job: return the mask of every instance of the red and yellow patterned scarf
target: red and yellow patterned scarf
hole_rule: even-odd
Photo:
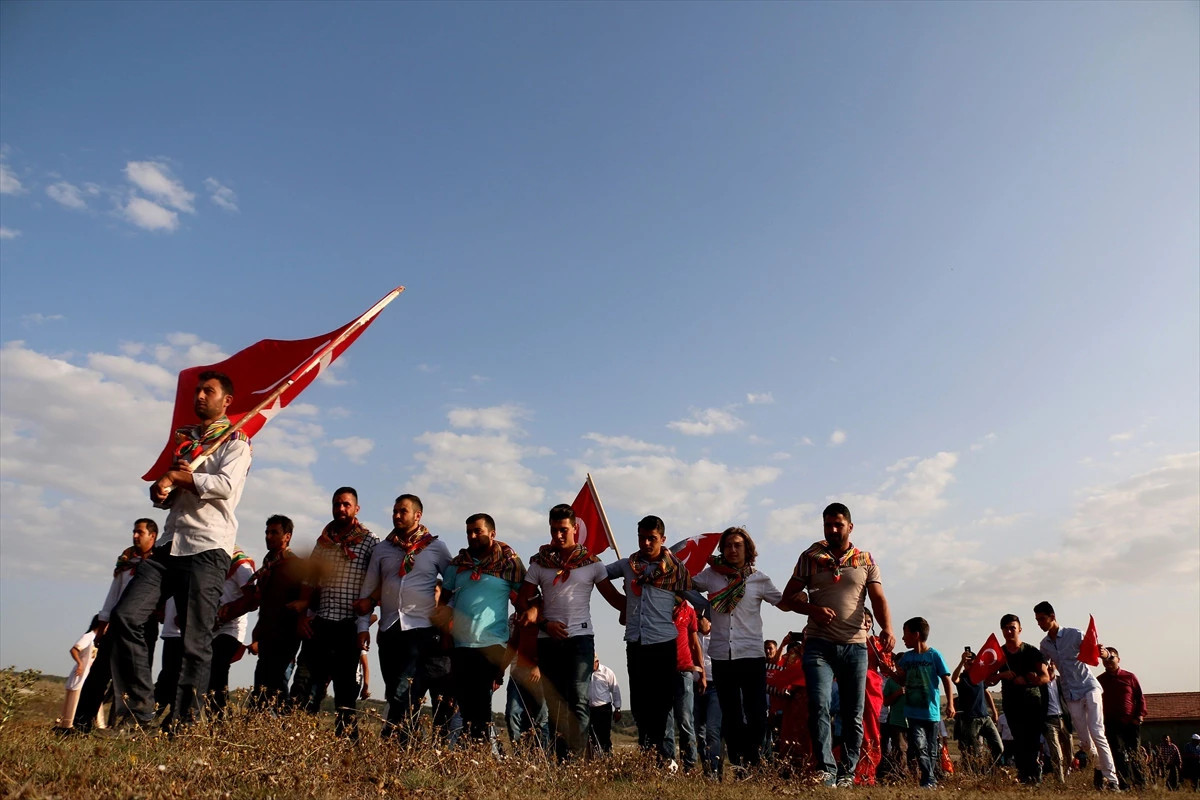
[[[136,569],[137,564],[143,560],[143,556],[136,546],[131,545],[124,550],[119,556],[116,562],[113,574],[114,578],[118,577],[121,573],[127,571],[131,573]]]
[[[192,461],[224,434],[231,426],[231,422],[225,415],[203,426],[199,425],[186,426],[175,431],[175,438],[176,446],[174,454],[177,460]],[[249,443],[250,439],[239,430],[230,436],[230,440],[240,440]]]
[[[552,585],[567,581],[572,570],[584,566],[598,562],[599,558],[592,556],[584,545],[577,544],[565,553],[552,545],[548,544],[540,547],[538,553],[531,558],[531,563],[555,570],[556,574]]]
[[[369,531],[354,517],[348,522],[335,520],[326,525],[322,531],[316,543],[316,547],[340,548],[347,559],[353,561],[358,557],[352,548],[362,543]]]
[[[632,554],[629,559],[629,565],[635,576],[630,588],[634,596],[640,596],[645,585],[649,585],[668,592],[680,592],[692,589],[692,581],[690,575],[675,555],[668,549],[663,547],[657,560],[651,561],[639,550]]]
[[[827,542],[822,541],[820,550],[812,554],[814,565],[819,568],[829,570],[835,583],[841,580],[843,568],[856,568],[870,563],[870,555],[851,545],[847,551],[840,557],[834,555],[830,549]]]
[[[746,594],[746,579],[755,571],[751,565],[745,565],[739,569],[733,567],[726,562],[720,554],[711,556],[708,562],[715,573],[732,578],[729,584],[719,591],[709,593],[709,599],[713,609],[716,613],[731,614]]]
[[[471,571],[470,579],[474,581],[481,580],[483,573],[517,584],[523,582],[527,570],[519,557],[507,544],[494,540],[488,554],[477,560],[470,554],[469,549],[462,549],[449,563],[456,567],[458,573]]]
[[[249,564],[252,571],[254,570],[254,561],[239,548],[234,551],[231,559],[231,563],[227,573],[227,580],[234,577],[239,567],[243,564]]]
[[[406,536],[402,539],[402,533],[395,528],[385,540],[405,552],[398,573],[399,577],[404,578],[413,568],[416,556],[437,539],[424,525],[418,525],[415,532]]]

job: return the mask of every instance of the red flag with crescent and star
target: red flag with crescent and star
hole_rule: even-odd
[[[576,542],[585,546],[590,554],[595,556],[607,549],[610,545],[612,537],[594,485],[589,474],[578,495],[571,505],[576,517],[577,532]]]
[[[1078,661],[1091,666],[1096,666],[1100,665],[1101,655],[1098,637],[1098,633],[1094,617],[1090,615],[1088,627],[1082,639],[1077,657]]]
[[[255,409],[285,382],[292,381],[282,393],[241,426],[240,432],[251,438],[276,414],[291,402],[356,340],[383,308],[404,289],[399,286],[360,316],[343,326],[323,335],[303,340],[262,340],[218,363],[188,368],[180,372],[171,426],[171,436],[157,460],[142,480],[155,481],[172,467],[175,451],[174,431],[196,423],[193,405],[198,374],[211,370],[228,374],[234,385],[234,399],[226,414],[233,426]]]
[[[1004,651],[994,632],[989,637],[985,644],[980,650],[968,671],[968,676],[973,684],[981,684],[1002,668],[1006,662]]]
[[[699,574],[707,564],[709,559],[716,548],[720,538],[721,533],[703,533],[683,540],[670,547],[671,552],[681,561],[693,577]]]

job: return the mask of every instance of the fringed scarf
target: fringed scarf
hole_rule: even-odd
[[[113,574],[114,578],[118,577],[123,572],[127,571],[131,573],[136,569],[137,564],[143,560],[143,556],[136,546],[131,545],[124,550],[119,556],[116,562]]]
[[[851,545],[849,549],[839,557],[833,554],[827,543],[823,541],[819,550],[813,553],[811,557],[816,567],[831,571],[834,583],[840,582],[843,568],[855,568],[869,564],[871,559],[869,554]]]
[[[352,561],[359,557],[352,548],[360,544],[370,532],[355,517],[348,522],[336,520],[330,522],[322,531],[316,543],[317,547],[340,548],[347,559]]]
[[[751,565],[745,565],[739,569],[733,567],[727,563],[721,555],[713,555],[709,560],[710,567],[718,574],[731,578],[730,582],[722,590],[709,593],[709,599],[713,609],[716,613],[732,614],[746,593],[746,579],[755,571]]]
[[[635,596],[640,596],[644,586],[649,585],[668,592],[680,592],[692,589],[692,582],[690,574],[674,554],[668,548],[663,548],[658,559],[651,561],[639,550],[630,556],[629,565],[634,574],[634,579],[629,587]]]
[[[174,454],[177,460],[192,461],[224,434],[231,426],[231,422],[225,415],[203,426],[195,425],[180,428],[175,431],[175,438],[176,446]],[[240,440],[249,443],[250,439],[239,430],[232,434],[230,440]]]
[[[234,551],[231,559],[231,563],[227,573],[227,580],[234,577],[239,567],[243,564],[249,564],[252,571],[254,570],[254,561],[239,548]]]
[[[491,548],[482,558],[477,560],[470,554],[469,549],[463,549],[451,560],[450,565],[455,566],[459,574],[466,571],[471,571],[470,580],[480,581],[484,573],[517,584],[523,582],[527,570],[519,557],[506,543],[493,541]]]
[[[419,525],[413,534],[405,536],[395,528],[385,540],[391,544],[402,549],[405,553],[397,574],[402,578],[408,574],[413,568],[416,556],[437,539],[424,525]]]
[[[565,553],[552,545],[547,544],[540,547],[538,553],[531,558],[531,563],[555,570],[556,574],[552,585],[567,581],[572,570],[581,567],[598,562],[599,558],[592,556],[584,545],[577,544]]]

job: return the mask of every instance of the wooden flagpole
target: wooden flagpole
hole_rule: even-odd
[[[622,557],[613,536],[610,524],[591,475],[587,472],[587,483],[600,515],[606,536],[609,543],[619,559]]]
[[[192,471],[204,462],[213,452],[262,411],[267,408],[298,380],[317,366],[325,355],[332,352],[335,348],[379,314],[387,305],[404,291],[405,287],[400,286],[389,293],[361,316],[336,338],[312,357],[299,371],[283,382],[262,401],[227,430],[207,449],[201,452],[190,464]]]

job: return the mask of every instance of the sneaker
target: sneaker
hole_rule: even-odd
[[[835,773],[829,772],[820,772],[816,776],[820,785],[829,788],[836,788],[837,784],[837,777]]]
[[[926,790],[935,790],[938,788],[936,782],[931,781],[926,783],[922,783],[920,786],[921,789]]]
[[[679,773],[679,765],[676,760],[672,759],[666,766],[666,770],[668,773],[673,775]]]
[[[843,775],[836,780],[835,787],[839,789],[853,789],[855,786],[854,777],[847,775]]]

